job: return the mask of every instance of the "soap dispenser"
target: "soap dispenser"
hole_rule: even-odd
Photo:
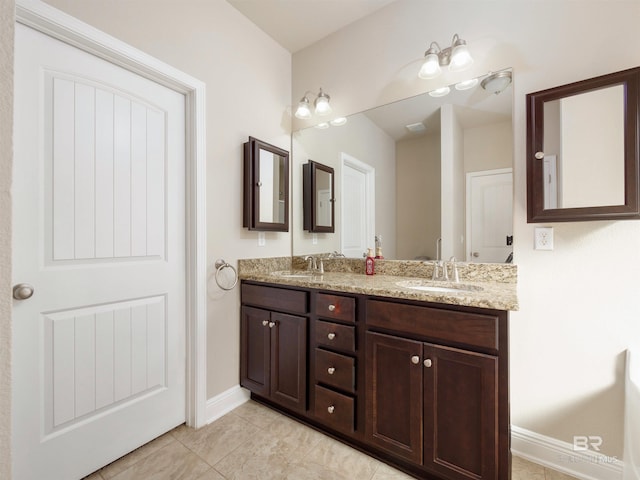
[[[367,254],[365,262],[365,271],[366,275],[374,275],[375,273],[375,262],[373,252],[371,248],[368,248]]]

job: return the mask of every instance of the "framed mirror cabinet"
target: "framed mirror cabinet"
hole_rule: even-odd
[[[335,202],[334,169],[330,167],[311,160],[303,166],[303,228],[310,232],[335,233]]]
[[[289,152],[250,136],[248,141],[244,145],[244,193],[243,226],[250,230],[287,232],[289,228]]]
[[[528,223],[601,220],[640,219],[640,192],[639,143],[640,67],[638,67],[533,93],[527,95],[527,215]]]

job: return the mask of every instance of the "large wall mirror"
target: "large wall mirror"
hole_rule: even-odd
[[[267,231],[289,231],[289,152],[252,137],[249,137],[249,141],[244,144],[244,195],[243,226],[250,230]]]
[[[338,252],[348,257],[361,258],[366,249],[381,243],[384,259],[421,260],[447,259],[454,255],[458,260],[488,263],[507,261],[512,250],[512,181],[513,147],[511,70],[505,70],[501,77],[503,90],[496,94],[482,86],[484,76],[459,87],[472,86],[462,91],[451,84],[449,94],[440,97],[423,94],[349,116],[345,120],[308,128],[292,133],[292,188],[293,214],[292,219],[293,255],[302,255]],[[330,234],[305,231],[303,214],[303,167],[311,158],[333,169],[335,185],[335,233]]]
[[[640,219],[639,185],[639,126],[638,121],[639,107],[640,67],[533,93],[527,95],[527,170],[528,222],[579,221],[609,219]]]

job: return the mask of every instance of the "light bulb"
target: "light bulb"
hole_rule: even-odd
[[[455,46],[452,51],[451,55],[451,59],[449,67],[449,71],[460,71],[466,69],[474,62],[467,48],[466,44],[462,43]]]
[[[299,103],[296,111],[295,116],[300,119],[307,119],[311,118],[311,114],[309,102],[308,98],[306,96],[301,99]]]
[[[418,74],[419,78],[425,79],[429,79],[437,77],[441,72],[438,55],[435,53],[429,53],[425,56],[425,60]]]
[[[341,126],[347,123],[347,119],[344,117],[338,117],[330,121],[330,124],[333,126]]]
[[[315,113],[319,115],[325,115],[330,114],[332,110],[329,102],[330,98],[327,94],[323,93],[322,89],[320,89],[320,92],[314,103],[315,107]]]

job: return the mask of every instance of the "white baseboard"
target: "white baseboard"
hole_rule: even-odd
[[[250,399],[250,392],[238,385],[235,386],[220,394],[207,400],[206,409],[206,423],[208,424],[216,420],[232,410],[246,402]]]
[[[512,454],[583,480],[622,480],[623,462],[614,457],[609,457],[593,450],[581,451],[575,451],[572,444],[549,437],[511,425],[511,448]]]

